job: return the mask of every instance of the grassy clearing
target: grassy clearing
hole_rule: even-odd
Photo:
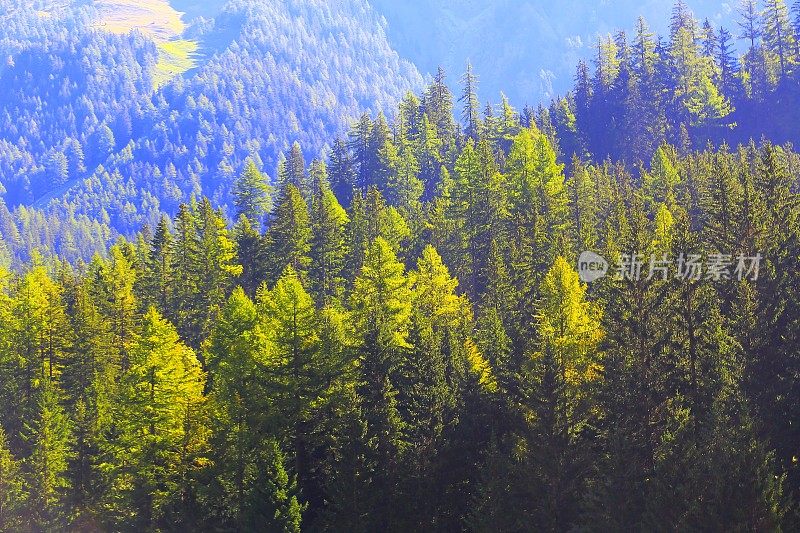
[[[100,15],[96,26],[105,31],[118,34],[125,34],[135,29],[152,38],[157,44],[159,51],[159,61],[153,74],[155,88],[164,84],[174,77],[181,75],[196,65],[195,59],[198,46],[196,42],[179,38],[185,30],[185,24],[182,19],[183,14],[175,9],[168,0],[101,0],[97,3]]]
[[[153,76],[155,86],[159,87],[174,77],[182,74],[194,67],[196,64],[195,58],[198,47],[197,42],[190,40],[179,39],[177,40],[169,41],[158,43],[160,57]]]
[[[124,34],[136,29],[158,41],[172,40],[184,32],[185,25],[182,19],[182,14],[173,8],[167,0],[100,0],[97,4],[99,15],[97,26],[108,32],[119,34]]]

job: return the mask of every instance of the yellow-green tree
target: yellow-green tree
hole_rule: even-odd
[[[188,482],[192,472],[201,462],[207,439],[207,429],[204,390],[205,375],[193,351],[181,342],[174,327],[151,306],[143,318],[141,330],[131,348],[129,369],[121,375],[114,411],[114,423],[105,446],[109,461],[100,466],[108,477],[109,489],[105,516],[119,527],[153,529],[167,517],[171,504],[192,499],[192,488]]]

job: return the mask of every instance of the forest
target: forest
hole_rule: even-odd
[[[274,180],[260,158],[249,155],[231,176],[228,196],[192,194],[169,214],[155,209],[135,232],[112,230],[109,212],[94,254],[60,253],[53,241],[26,249],[38,224],[72,224],[55,212],[23,206],[0,210],[0,322],[0,531],[11,531],[399,531],[793,531],[800,528],[800,196],[800,156],[793,149],[800,82],[800,31],[782,0],[769,0],[764,9],[743,2],[742,28],[751,5],[758,34],[740,60],[727,59],[729,34],[696,22],[683,2],[676,4],[669,42],[652,36],[642,20],[631,45],[623,33],[600,42],[594,75],[581,63],[573,92],[549,105],[517,111],[505,98],[499,106],[480,105],[477,75],[468,67],[458,95],[451,92],[441,69],[419,94],[408,93],[391,113],[364,114],[344,136],[331,136],[325,158],[295,141],[278,160]],[[660,258],[663,276],[610,274],[589,284],[582,281],[578,258],[589,250],[618,265],[637,257]],[[737,257],[760,257],[758,275],[738,276]],[[61,208],[89,223],[94,215],[64,197]],[[706,267],[687,277],[686,257],[704,257]]]

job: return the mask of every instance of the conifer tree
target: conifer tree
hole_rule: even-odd
[[[111,436],[104,445],[110,459],[103,467],[110,487],[105,515],[119,527],[152,529],[166,519],[171,505],[192,499],[189,481],[207,440],[204,402],[205,376],[193,351],[181,342],[174,327],[151,307],[144,316],[141,331],[131,349],[129,367],[121,377],[114,407],[114,427],[110,432]]]
[[[46,380],[42,384],[37,396],[36,405],[31,421],[26,423],[25,435],[32,452],[25,460],[26,484],[29,492],[27,514],[33,528],[42,531],[60,531],[67,527],[69,513],[66,503],[70,483],[67,475],[68,463],[72,455],[72,438],[71,423],[59,401],[59,392],[53,382]]]
[[[405,438],[411,443],[406,461],[406,489],[408,505],[427,510],[421,516],[435,516],[437,507],[446,508],[449,503],[437,495],[437,486],[446,483],[443,476],[439,478],[431,474],[445,449],[445,435],[452,433],[457,425],[462,389],[468,378],[467,369],[471,367],[466,355],[467,332],[464,326],[471,320],[470,302],[456,294],[457,280],[451,278],[447,268],[434,248],[428,245],[417,262],[417,270],[411,273],[413,297],[412,323],[410,337],[414,347],[409,357],[401,361],[399,372],[399,404],[406,406],[404,413]],[[433,527],[432,522],[408,520],[403,522],[411,527]],[[479,379],[489,379],[482,375]]]
[[[374,173],[378,170],[377,159],[377,151],[373,150],[378,137],[374,132],[374,126],[368,115],[364,114],[359,121],[350,132],[347,146],[352,156],[352,164],[354,168],[354,178],[353,182],[354,188],[363,192],[367,190],[370,186],[374,185]],[[383,145],[383,138],[377,146],[378,148]]]
[[[24,505],[26,497],[20,463],[12,456],[4,430],[0,426],[0,531],[21,531],[24,527]]]
[[[75,527],[88,527],[97,506],[102,479],[98,467],[101,461],[100,445],[111,422],[112,401],[120,371],[120,361],[115,359],[110,325],[105,320],[93,299],[88,281],[78,279],[69,290],[68,303],[68,313],[74,340],[65,363],[61,381],[65,395],[65,406],[71,413],[74,437],[73,456],[69,466],[69,475],[72,487],[69,501],[75,512]]]
[[[276,414],[269,409],[265,402],[266,359],[271,349],[256,332],[258,320],[256,307],[241,288],[236,288],[221,311],[210,340],[206,358],[211,380],[210,401],[212,406],[211,439],[214,461],[213,474],[217,482],[208,487],[207,502],[216,509],[222,523],[243,530],[254,527],[255,518],[268,503],[260,494],[256,482],[259,472],[266,467],[264,460],[258,453],[275,424]]]
[[[477,94],[477,87],[478,83],[477,76],[474,74],[471,63],[468,63],[466,71],[461,80],[463,87],[462,94],[458,101],[463,104],[462,118],[466,126],[465,135],[477,144],[481,131],[481,123],[479,115],[479,102]]]
[[[446,83],[446,75],[444,69],[440,66],[437,70],[432,83],[428,88],[423,98],[422,104],[425,114],[436,133],[436,138],[441,141],[440,154],[443,158],[454,143],[456,127],[453,118],[453,96]],[[421,125],[421,131],[425,135],[425,127]]]
[[[301,533],[302,515],[307,506],[299,503],[297,495],[297,481],[289,475],[284,464],[284,456],[278,443],[273,440],[265,449],[268,460],[265,465],[267,471],[262,474],[264,478],[264,488],[266,503],[264,515],[258,521],[259,527],[265,527],[271,531],[286,533]]]
[[[573,161],[571,176],[567,179],[566,186],[569,199],[570,216],[575,234],[575,242],[578,247],[577,253],[594,249],[597,242],[597,219],[596,188],[591,175],[592,169],[587,167],[576,157]]]
[[[236,243],[237,261],[242,267],[242,272],[237,281],[249,296],[254,297],[258,289],[268,278],[268,260],[266,247],[263,237],[252,225],[248,218],[241,216],[233,231],[233,236]]]
[[[767,49],[777,56],[781,80],[787,79],[793,70],[796,62],[796,39],[791,24],[789,10],[784,0],[765,0],[763,16],[763,33],[764,43]]]
[[[188,244],[193,245],[192,256],[188,258],[188,273],[193,282],[184,302],[187,319],[180,322],[183,327],[181,333],[191,347],[199,347],[202,340],[208,336],[213,325],[213,321],[222,305],[234,281],[243,271],[242,266],[236,263],[235,242],[230,238],[229,231],[221,213],[215,210],[208,199],[204,198],[198,206],[195,217],[194,237]]]
[[[347,144],[341,138],[337,138],[333,146],[328,163],[328,172],[331,189],[336,197],[345,207],[349,207],[352,200],[355,183],[354,163]]]
[[[731,99],[739,94],[740,87],[739,82],[736,78],[738,69],[734,46],[732,42],[733,38],[728,30],[724,28],[720,28],[718,39],[716,57],[717,66],[720,70],[720,81],[719,86],[722,94]]]
[[[742,0],[738,11],[741,19],[738,23],[741,30],[740,38],[745,39],[749,42],[749,47],[745,59],[746,72],[750,81],[750,96],[755,98],[756,92],[756,86],[755,65],[758,55],[758,50],[762,33],[760,21],[760,14],[755,0]]]
[[[172,266],[172,236],[169,225],[169,221],[164,215],[159,222],[151,242],[150,242],[143,275],[141,300],[147,305],[154,305],[163,313],[167,313],[172,299],[172,288],[174,272]]]
[[[532,428],[533,439],[531,443],[533,460],[534,487],[538,487],[544,500],[534,514],[534,520],[544,527],[562,529],[568,525],[574,515],[570,510],[577,506],[578,489],[586,472],[585,446],[580,441],[584,427],[591,424],[592,389],[602,376],[601,359],[597,350],[602,337],[602,331],[599,326],[599,309],[585,299],[586,288],[580,283],[577,272],[561,257],[557,257],[542,283],[537,329],[538,339],[533,368],[533,409],[537,416]]]
[[[390,503],[397,494],[397,465],[405,447],[402,437],[403,425],[397,403],[396,372],[400,363],[410,348],[409,333],[411,314],[411,292],[404,266],[397,259],[389,244],[383,238],[377,237],[368,249],[363,267],[355,281],[351,301],[353,312],[353,324],[358,334],[358,353],[360,364],[360,373],[357,391],[363,400],[361,406],[367,433],[366,438],[370,445],[371,459],[380,473],[374,481],[374,489],[381,492],[385,501],[382,512],[378,518],[380,524],[390,519],[391,513]]]
[[[295,142],[292,146],[289,156],[284,163],[278,182],[281,189],[290,184],[294,186],[301,194],[304,199],[310,199],[311,190],[306,170],[305,160],[301,149],[299,143]]]
[[[310,252],[311,262],[309,268],[309,277],[311,288],[315,294],[318,304],[324,307],[331,304],[333,299],[340,297],[344,287],[344,272],[345,262],[348,252],[346,242],[346,229],[349,222],[349,217],[329,188],[322,187],[317,191],[311,216],[312,232]]]
[[[244,216],[257,231],[261,229],[265,215],[270,212],[272,207],[271,190],[268,177],[261,173],[253,160],[249,159],[246,164],[244,171],[234,185],[233,195],[235,202],[237,217]]]
[[[289,183],[282,188],[272,223],[266,235],[270,265],[270,281],[274,283],[279,278],[286,266],[291,266],[301,279],[306,279],[310,261],[309,257],[312,235],[308,207],[299,190],[293,184]]]

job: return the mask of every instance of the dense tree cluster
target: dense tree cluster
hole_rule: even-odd
[[[421,97],[407,95],[393,119],[364,115],[347,137],[332,142],[329,160],[307,162],[299,145],[290,148],[273,188],[254,157],[233,184],[237,222],[231,226],[209,199],[193,200],[129,240],[121,240],[87,264],[33,257],[24,268],[0,273],[0,529],[299,531],[741,530],[758,531],[797,527],[800,346],[797,335],[800,240],[797,154],[768,142],[684,154],[668,144],[657,146],[647,169],[572,160],[566,173],[545,125],[519,116],[508,103],[480,114],[471,72],[461,102],[466,128],[453,119],[454,100],[440,72]],[[607,277],[589,286],[579,280],[577,258],[589,248],[618,263],[627,255],[763,255],[760,278]]]
[[[787,0],[742,0],[738,8],[738,22],[735,28],[716,28],[707,20],[700,24],[682,0],[675,5],[667,39],[653,35],[643,17],[639,19],[632,34],[623,31],[599,39],[592,74],[589,65],[583,61],[578,65],[574,90],[566,97],[555,100],[548,109],[540,109],[538,114],[558,132],[564,155],[589,155],[599,162],[607,158],[631,162],[646,161],[660,144],[668,142],[683,150],[704,149],[707,143],[734,145],[765,137],[777,143],[800,142],[797,125],[800,116],[800,2],[790,10]]]

